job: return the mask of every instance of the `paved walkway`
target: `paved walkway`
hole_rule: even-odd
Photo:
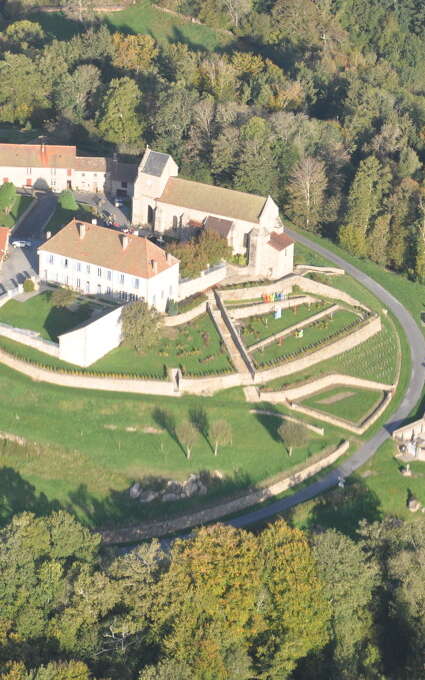
[[[211,307],[211,313],[220,335],[227,349],[234,367],[239,374],[246,375],[250,375],[247,367],[225,323],[219,310],[210,303]]]

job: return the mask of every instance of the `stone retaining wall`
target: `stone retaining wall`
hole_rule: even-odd
[[[402,427],[397,429],[392,433],[392,437],[404,441],[409,441],[414,438],[421,434],[425,433],[425,417],[422,418]]]
[[[219,289],[219,292],[222,297],[228,301],[241,300],[248,300],[260,297],[264,294],[270,294],[276,292],[290,293],[294,284],[295,284],[294,278],[299,279],[304,277],[295,277],[291,275],[279,280],[267,284],[261,284],[254,286],[247,286],[242,288],[232,289]]]
[[[315,266],[307,264],[297,264],[294,268],[294,272],[298,273],[299,272],[310,272],[321,273],[325,275],[345,275],[345,270],[341,268],[329,266]]]
[[[256,372],[254,384],[260,384],[304,370],[320,362],[338,355],[364,342],[381,330],[381,321],[379,316],[375,316],[356,331],[302,358],[287,362],[272,368]]]
[[[301,329],[311,324],[320,319],[330,315],[339,310],[340,306],[336,304],[312,316],[305,320],[295,324],[282,331],[279,332],[253,345],[249,346],[248,350],[252,352],[290,334],[296,330]]]
[[[42,338],[39,333],[25,329],[16,328],[4,323],[0,323],[0,336],[5,337],[54,357],[59,358],[59,344],[53,342]]]
[[[163,323],[165,327],[172,327],[176,326],[181,325],[188,322],[201,315],[207,311],[207,301],[204,301],[192,309],[180,314],[172,316],[168,316],[163,318]]]
[[[299,400],[330,387],[334,387],[340,385],[355,387],[366,389],[372,389],[391,392],[395,390],[396,385],[382,383],[358,378],[342,374],[334,374],[336,373],[323,376],[311,381],[283,390],[272,392],[260,392],[260,398],[275,403],[279,403],[285,400]]]
[[[201,511],[164,521],[154,520],[141,525],[127,528],[100,532],[105,544],[112,544],[136,542],[173,533],[218,520],[231,514],[238,512],[276,496],[314,476],[334,463],[345,454],[349,447],[349,441],[344,441],[331,453],[300,470],[295,472],[268,486],[251,492],[241,497]]]
[[[231,336],[233,341],[243,360],[253,380],[255,377],[255,367],[246,349],[242,339],[238,333],[228,313],[226,308],[221,299],[219,293],[215,290],[214,292],[217,305],[223,320]]]
[[[383,413],[387,407],[393,396],[393,392],[387,392],[372,413],[370,414],[357,426],[343,419],[326,414],[323,412],[309,407],[303,406],[294,402],[288,404],[291,409],[308,416],[352,432],[357,435],[361,435],[369,429]]]

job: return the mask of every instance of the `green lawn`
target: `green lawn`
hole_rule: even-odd
[[[25,302],[10,299],[0,310],[0,321],[18,328],[26,328],[38,332],[43,338],[57,342],[58,335],[69,331],[90,318],[93,310],[92,304],[88,302],[81,302],[75,312],[67,308],[57,308],[52,305],[50,290],[30,298]]]
[[[0,446],[0,494],[4,521],[11,512],[50,507],[53,502],[76,513],[82,520],[93,526],[123,524],[156,516],[185,511],[205,503],[205,497],[169,504],[159,503],[156,508],[129,500],[128,487],[136,480],[144,481],[159,478],[184,480],[192,472],[202,470],[220,470],[226,478],[211,490],[211,498],[231,493],[269,478],[304,462],[311,456],[336,445],[340,438],[335,428],[327,428],[324,437],[313,437],[306,447],[295,450],[291,458],[286,453],[277,433],[281,420],[275,417],[259,416],[250,413],[251,404],[247,404],[240,389],[228,390],[213,398],[188,396],[177,399],[69,389],[43,383],[36,383],[0,365],[0,387],[10,406],[0,410],[0,430],[18,434],[37,444],[25,447],[4,443]],[[174,432],[174,425],[184,419],[199,421],[199,411],[209,424],[220,417],[230,422],[233,432],[232,446],[223,447],[215,458],[209,437],[200,435],[189,462]]]
[[[32,198],[20,195],[17,195],[15,202],[11,210],[7,215],[4,211],[0,211],[0,226],[11,228],[14,226],[19,218],[29,206],[33,200]]]
[[[9,126],[11,127],[2,126],[0,129],[0,142],[5,143],[19,143],[26,144],[30,143],[36,139],[41,133],[41,129],[20,129],[15,127]]]
[[[191,322],[175,328],[162,328],[160,341],[147,352],[141,355],[129,348],[122,345],[91,366],[91,370],[108,373],[131,373],[145,375],[157,375],[163,377],[167,374],[168,369],[174,367],[181,367],[183,373],[190,375],[199,375],[217,372],[231,372],[233,368],[226,350],[221,344],[220,337],[208,314],[204,314]]]
[[[425,462],[411,462],[412,477],[403,477],[400,471],[404,464],[394,458],[395,446],[393,440],[387,440],[378,450],[372,459],[347,480],[344,489],[335,489],[318,498],[293,508],[287,516],[293,524],[302,528],[314,529],[335,528],[354,537],[359,523],[362,519],[375,521],[389,515],[409,520],[415,520],[422,513],[412,514],[407,507],[408,498],[412,495],[425,505]]]
[[[170,42],[178,42],[185,43],[195,50],[214,51],[225,46],[234,40],[233,36],[206,26],[193,23],[181,17],[164,12],[154,7],[150,0],[143,0],[123,10],[100,15],[101,21],[105,22],[111,31],[116,32],[150,34],[160,45],[165,45]],[[84,27],[76,21],[71,20],[59,12],[46,13],[42,12],[32,13],[32,20],[40,23],[47,35],[62,40],[68,40],[73,36],[83,31]]]
[[[86,221],[91,222],[93,215],[89,210],[88,206],[79,203],[79,209],[76,211],[65,209],[58,205],[54,213],[50,219],[44,230],[45,232],[50,231],[52,235],[54,235],[74,218]]]
[[[342,385],[319,392],[300,401],[304,405],[325,413],[351,422],[357,424],[363,421],[380,402],[383,396],[382,392]]]
[[[181,17],[164,12],[154,7],[149,0],[144,0],[120,12],[115,12],[107,15],[107,22],[112,30],[118,30],[125,33],[135,33],[150,34],[160,45],[165,45],[170,42],[180,42],[188,44],[192,49],[206,51],[214,51],[232,41],[233,37],[209,27],[190,22]]]
[[[282,310],[282,315],[280,319],[274,319],[274,311],[260,316],[255,316],[240,320],[242,336],[245,344],[248,347],[305,320],[323,310],[331,304],[318,301],[317,303],[309,304],[303,304],[291,309]]]
[[[352,323],[360,319],[355,313],[345,310],[338,310],[331,319],[320,320],[303,329],[303,337],[299,338],[291,335],[267,345],[264,349],[256,350],[252,355],[256,365],[261,367],[267,365],[267,362],[276,361],[281,357],[293,353],[297,353],[301,354],[309,349],[309,345],[316,343],[324,343],[328,338],[330,342],[341,333]]]

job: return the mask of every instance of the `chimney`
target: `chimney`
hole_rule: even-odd
[[[166,252],[166,260],[168,264],[171,264],[171,260],[172,256],[170,252]]]
[[[121,237],[121,244],[124,251],[128,246],[129,240],[128,235],[124,234],[122,234]]]
[[[97,218],[92,218],[91,222],[93,225],[97,225]]]
[[[45,144],[43,141],[41,144],[41,152],[44,153],[45,151]]]
[[[155,274],[157,273],[158,269],[157,261],[153,259],[151,261],[152,272]]]
[[[81,222],[77,222],[77,227],[79,234],[80,239],[83,239],[86,233],[86,227],[85,223]]]
[[[46,234],[46,239],[48,240],[50,239],[52,234],[51,235],[51,231],[47,231]]]

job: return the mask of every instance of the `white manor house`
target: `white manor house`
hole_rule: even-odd
[[[234,254],[246,255],[249,271],[251,275],[268,279],[279,279],[293,271],[293,241],[285,232],[276,203],[271,198],[188,180],[178,177],[178,166],[170,155],[154,151],[147,147],[139,164],[121,163],[116,156],[110,158],[78,156],[75,146],[0,144],[0,164],[4,183],[10,181],[18,186],[52,190],[58,192],[67,189],[103,193],[114,198],[124,196],[132,199],[132,224],[160,235],[168,232],[174,237],[185,239],[202,229],[214,231],[227,240]],[[41,278],[66,284],[88,293],[122,292],[127,297],[143,297],[160,309],[165,308],[167,298],[179,299],[177,262],[171,268],[164,252],[161,256],[141,237],[131,236],[125,237],[103,227],[72,222],[39,249]],[[167,265],[163,270],[161,257]],[[162,285],[162,278],[167,279],[167,284]]]

